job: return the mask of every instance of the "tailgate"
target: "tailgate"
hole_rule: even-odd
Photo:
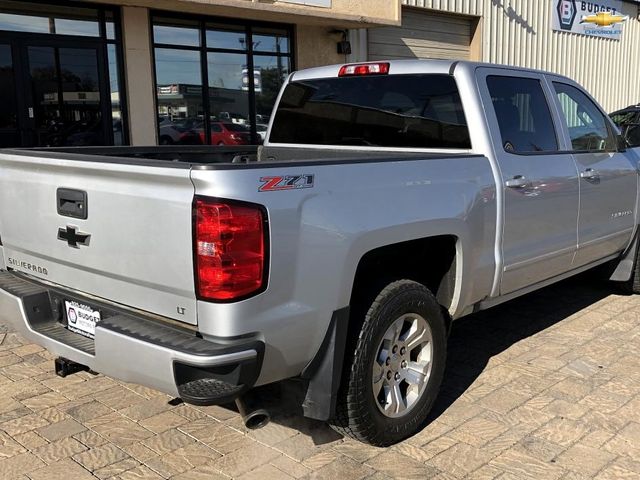
[[[192,204],[194,193],[189,168],[171,168],[156,166],[60,159],[52,152],[48,156],[0,153],[0,234],[7,266],[65,287],[108,300],[192,324],[196,323],[196,303],[194,283],[192,241]],[[86,205],[80,206],[86,196]]]

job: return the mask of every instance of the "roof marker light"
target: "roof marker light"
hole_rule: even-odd
[[[389,63],[366,63],[364,64],[355,64],[345,65],[340,68],[338,77],[350,76],[381,75],[389,73],[390,65]]]

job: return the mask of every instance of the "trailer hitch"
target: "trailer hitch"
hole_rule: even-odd
[[[72,361],[68,359],[62,357],[58,357],[54,360],[55,366],[55,374],[63,378],[70,375],[83,371],[90,371],[89,367]]]

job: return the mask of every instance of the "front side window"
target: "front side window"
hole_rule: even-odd
[[[498,123],[503,147],[505,151],[515,153],[548,152],[558,150],[556,134],[550,111],[539,79],[498,76],[488,76],[487,84]]]
[[[412,74],[408,75],[373,76],[316,79],[292,82],[286,88],[276,112],[270,138],[272,143],[331,145],[370,146],[404,148],[432,148],[465,149],[471,148],[469,133],[456,83],[451,76],[434,74]]]
[[[608,126],[606,117],[595,104],[579,89],[563,83],[553,82],[564,117],[574,151],[594,151],[613,150],[616,146],[616,141]]]

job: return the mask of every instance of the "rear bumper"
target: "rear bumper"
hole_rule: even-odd
[[[222,404],[233,400],[253,386],[260,372],[265,344],[254,337],[207,340],[201,338],[193,331],[162,323],[150,316],[119,309],[96,300],[45,285],[11,272],[0,271],[0,322],[6,322],[29,341],[41,345],[54,354],[87,366],[93,370],[127,382],[138,383],[181,398],[187,402],[202,405]],[[101,311],[102,319],[96,326],[94,339],[83,337],[66,329],[61,304],[62,299],[78,301],[94,306]]]

